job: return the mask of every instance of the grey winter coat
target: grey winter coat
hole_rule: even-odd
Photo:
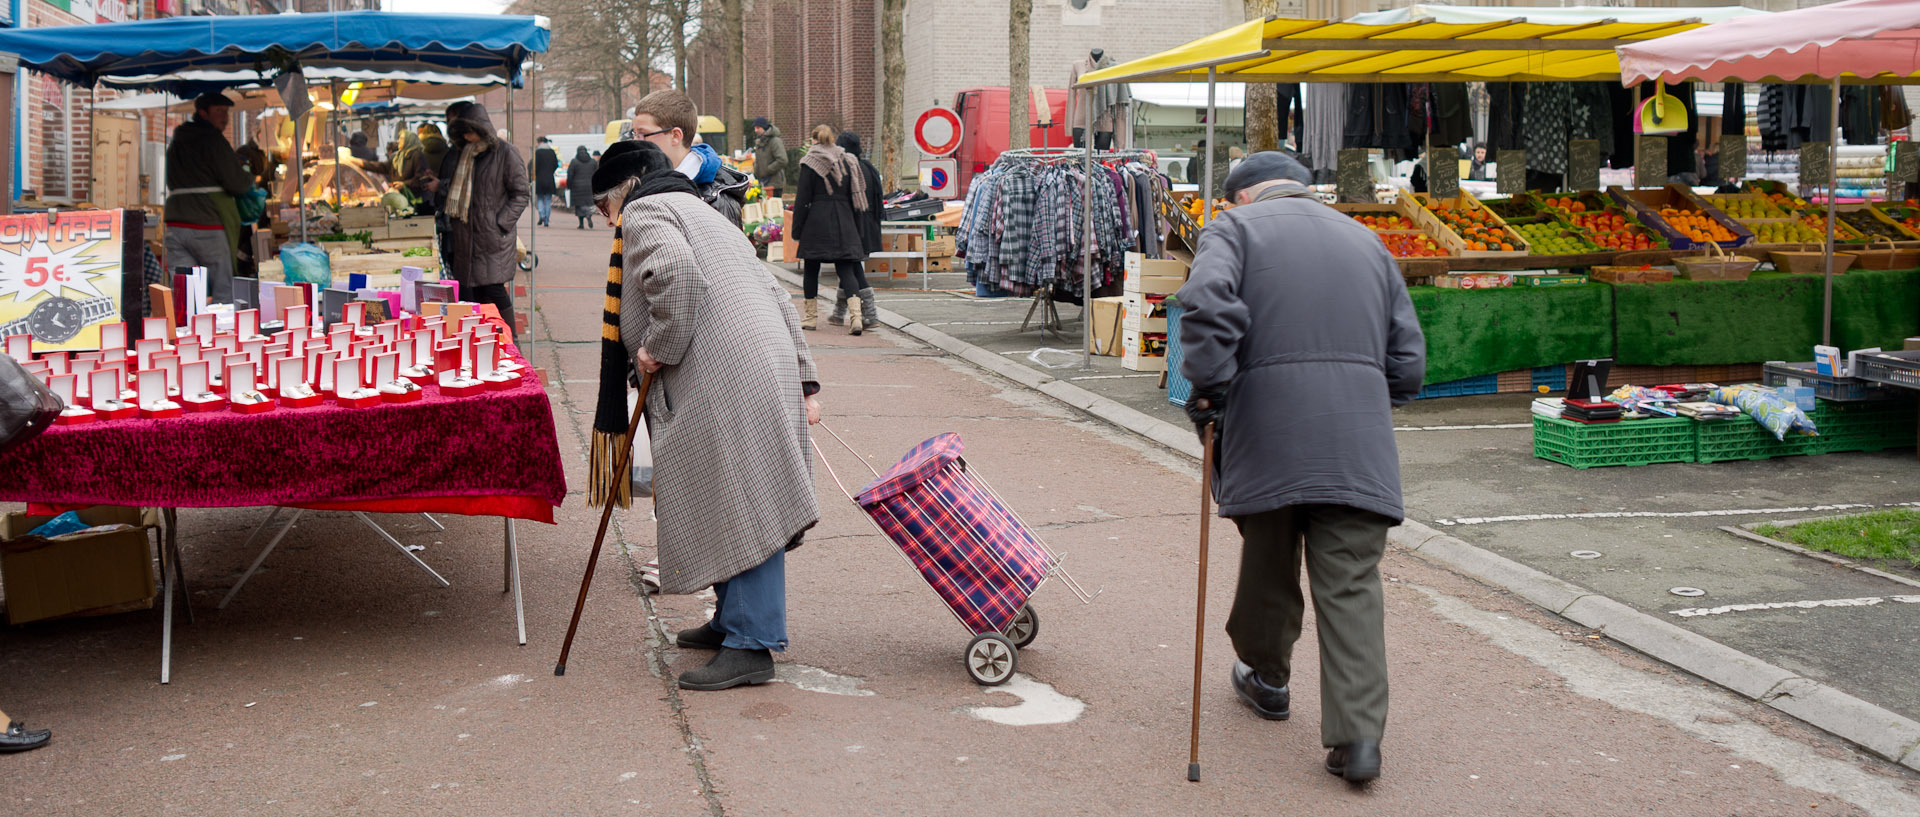
[[[1240,517],[1300,504],[1339,504],[1372,511],[1398,522],[1404,517],[1399,464],[1390,408],[1408,403],[1421,388],[1425,365],[1424,337],[1398,267],[1379,240],[1366,227],[1312,199],[1297,185],[1269,188],[1256,202],[1221,213],[1202,232],[1190,278],[1176,296],[1184,311],[1179,323],[1183,374],[1199,389],[1226,386],[1225,412],[1217,427],[1215,495],[1223,517]]]
[[[476,156],[473,168],[473,185],[466,221],[446,216],[450,234],[448,266],[463,288],[508,283],[515,277],[518,266],[516,232],[517,222],[531,200],[525,165],[513,145],[498,139],[484,107],[475,104],[461,114],[465,127],[479,133],[491,146]],[[443,207],[453,183],[460,152],[449,152],[449,170],[442,178],[438,197]],[[474,150],[478,145],[464,144],[462,150]]]
[[[630,354],[643,347],[664,366],[656,375],[646,401],[655,473],[655,506],[662,593],[690,594],[762,563],[818,521],[803,383],[817,383],[817,374],[789,296],[758,259],[744,234],[700,198],[684,193],[662,193],[632,200],[621,212],[624,270],[620,308],[622,340]]]

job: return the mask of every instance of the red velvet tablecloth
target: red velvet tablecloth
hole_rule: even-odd
[[[224,410],[160,420],[126,420],[57,427],[0,457],[0,499],[57,505],[101,504],[160,507],[236,507],[273,505],[386,512],[433,512],[512,517],[550,523],[566,491],[549,397],[530,368],[515,388],[455,399],[441,396],[437,385],[428,385],[421,401],[349,410],[328,401],[313,407],[243,415]]]

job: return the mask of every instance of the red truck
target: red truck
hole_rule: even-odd
[[[952,108],[961,118],[962,139],[953,156],[958,160],[960,195],[964,198],[974,175],[985,171],[1008,146],[1009,126],[1009,95],[1006,86],[969,88],[956,93]],[[1071,127],[1065,120],[1068,91],[1063,89],[1045,89],[1046,116],[1041,116],[1038,94],[1028,94],[1028,121],[1035,124],[1029,132],[1030,147],[1071,147]]]

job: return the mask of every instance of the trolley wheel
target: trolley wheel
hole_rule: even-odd
[[[968,673],[979,685],[992,686],[1003,684],[1011,678],[1017,669],[1017,647],[1003,635],[996,633],[984,633],[974,637],[968,646],[965,655],[965,665]]]
[[[1036,639],[1039,631],[1039,618],[1036,612],[1030,606],[1023,606],[1006,628],[1004,635],[1018,648],[1025,648]]]

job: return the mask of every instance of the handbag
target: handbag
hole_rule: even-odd
[[[33,439],[50,427],[64,407],[61,400],[38,378],[30,373],[13,358],[0,355],[0,455]]]

